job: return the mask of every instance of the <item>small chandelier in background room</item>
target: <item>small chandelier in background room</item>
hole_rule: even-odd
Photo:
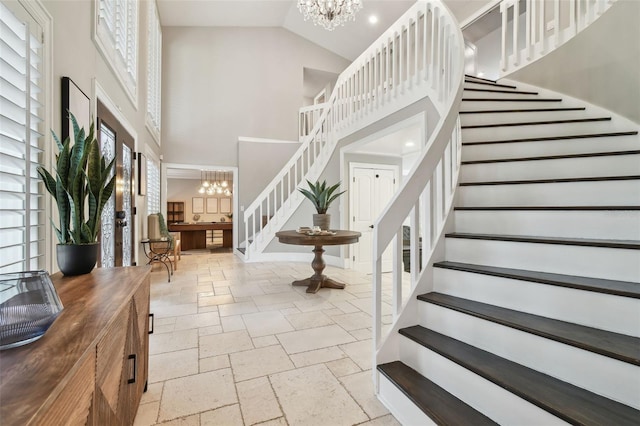
[[[229,184],[226,172],[222,172],[212,171],[212,172],[201,170],[201,183],[197,193],[211,195],[219,194],[223,194],[226,196],[231,196],[233,193]],[[222,174],[222,181],[220,181],[219,177],[219,173]],[[211,181],[209,174],[210,172],[213,178]]]
[[[320,25],[331,32],[336,27],[342,25],[347,22],[355,20],[355,13],[362,8],[362,0],[298,0],[298,8],[303,15],[305,20],[313,19],[314,25]]]

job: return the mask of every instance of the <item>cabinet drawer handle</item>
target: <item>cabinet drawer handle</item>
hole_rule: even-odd
[[[133,359],[133,378],[128,379],[127,383],[130,384],[132,384],[136,382],[137,374],[137,358],[136,354],[130,354],[128,357],[129,360]]]
[[[150,325],[149,329],[148,334],[153,334],[154,330],[154,326],[155,324],[154,319],[155,321],[154,313],[150,313],[149,315],[150,321]]]

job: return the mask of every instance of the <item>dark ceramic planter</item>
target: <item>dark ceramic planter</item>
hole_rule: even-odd
[[[94,244],[72,245],[57,244],[56,248],[58,265],[62,273],[66,276],[70,276],[86,274],[92,271],[96,264],[98,253],[99,243],[92,243]]]

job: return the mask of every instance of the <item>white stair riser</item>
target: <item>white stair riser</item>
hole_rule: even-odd
[[[478,233],[508,235],[531,235],[553,237],[566,237],[604,239],[640,240],[640,210],[614,211],[540,211],[528,210],[506,211],[459,211],[454,211],[455,219],[455,232],[464,233]]]
[[[411,426],[426,426],[437,425],[424,412],[408,399],[406,395],[396,386],[383,375],[378,372],[379,382],[379,390],[378,397],[385,406],[402,425]]]
[[[462,96],[466,99],[472,99],[462,101],[460,110],[463,111],[490,110],[519,109],[544,108],[572,107],[576,105],[570,105],[565,102],[551,101],[512,101],[508,100],[504,101],[474,101],[472,97]],[[484,98],[495,99],[498,97],[490,96],[485,96]]]
[[[515,92],[511,89],[501,88],[492,88],[488,87],[486,88],[478,88],[483,91],[469,90],[464,90],[463,94],[463,98],[468,99],[475,99],[479,98],[483,99],[487,98],[496,99],[533,99],[541,97],[535,94],[512,93]],[[496,92],[495,90],[499,90],[501,92]],[[477,89],[475,87],[470,89]],[[503,93],[508,92],[510,93]]]
[[[601,329],[617,333],[640,337],[640,299],[619,296],[513,279],[440,268],[434,268],[434,291],[454,296],[541,316]]]
[[[448,261],[509,268],[531,270],[554,273],[624,281],[640,282],[640,250],[621,249],[534,243],[480,240],[456,238],[446,238],[446,260]]]
[[[487,84],[483,84],[482,82],[471,82],[472,79],[466,78],[464,84],[464,88],[484,89],[495,90],[503,90],[508,91],[519,90],[515,84],[506,84],[509,86],[516,86],[516,88],[510,87],[503,87],[495,85],[491,85],[491,83]]]
[[[640,175],[640,154],[632,155],[607,156],[544,160],[506,162],[494,163],[463,164],[460,173],[460,182],[471,182],[517,180],[564,178],[622,176]]]
[[[466,142],[503,140],[518,139],[536,137],[553,137],[561,135],[575,135],[590,134],[612,132],[616,131],[615,125],[610,121],[566,123],[539,125],[529,125],[483,128],[474,128],[462,129],[463,140]]]
[[[594,118],[603,117],[596,112],[591,112],[583,110],[575,110],[573,111],[550,111],[528,112],[481,113],[473,114],[460,114],[461,122],[461,126],[503,123],[512,123],[528,121],[544,121]]]
[[[416,370],[455,396],[500,424],[529,426],[549,425],[567,425],[563,421],[544,410],[530,403],[438,354],[414,342],[407,338],[403,338],[400,345],[400,358],[403,362]]]
[[[469,206],[611,206],[640,205],[640,179],[634,180],[610,181],[569,182],[555,183],[496,185],[462,186],[458,188],[458,206]]]
[[[588,390],[637,408],[640,403],[637,396],[640,395],[640,369],[636,366],[545,338],[488,321],[432,304],[422,303],[419,308],[420,312],[420,325],[504,358]]]
[[[462,160],[466,161],[543,156],[575,154],[609,152],[615,151],[636,150],[640,149],[640,138],[636,135],[629,136],[605,137],[579,139],[559,140],[492,144],[472,145],[464,145],[462,149]]]

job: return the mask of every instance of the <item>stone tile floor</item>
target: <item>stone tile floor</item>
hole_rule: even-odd
[[[310,265],[302,263],[244,263],[232,254],[197,254],[183,256],[170,284],[165,270],[156,265],[151,278],[151,310],[155,315],[155,328],[150,340],[149,385],[138,410],[135,425],[304,425],[399,425],[374,395],[372,379],[371,276],[350,270],[327,267],[325,274],[348,284],[345,290],[322,289],[316,294],[305,294],[306,287],[291,287],[291,281],[311,275]],[[388,325],[391,321],[390,295],[383,292],[383,322]]]

